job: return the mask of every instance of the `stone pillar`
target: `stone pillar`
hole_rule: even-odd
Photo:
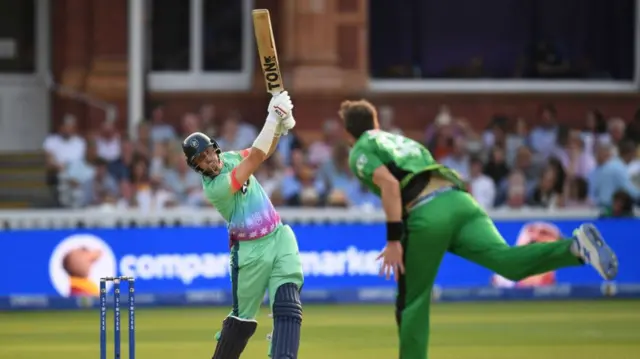
[[[84,92],[101,100],[116,104],[119,112],[118,125],[122,129],[126,128],[127,64],[127,0],[112,0],[107,2],[100,0],[57,0],[53,3],[53,42],[52,46],[54,63],[53,68],[56,81],[67,87]],[[55,96],[53,120],[57,124],[64,113],[73,113],[81,122],[81,130],[87,130],[96,126],[105,118],[103,112],[63,96]]]
[[[278,25],[285,30],[278,41],[284,41],[284,51],[281,55],[287,86],[298,92],[324,92],[328,93],[343,92],[358,92],[365,89],[368,77],[367,51],[367,14],[368,2],[356,0],[288,0],[282,8],[283,13]]]
[[[89,27],[90,21],[87,16],[90,5],[88,1],[82,0],[59,0],[51,2],[52,10],[52,69],[55,80],[65,86],[78,90],[84,90],[84,83],[88,70],[89,57],[88,46],[90,39],[90,32]],[[70,113],[79,118],[85,117],[86,107],[78,102],[54,94],[52,110],[52,128],[56,128],[65,114]]]
[[[125,132],[127,128],[127,114],[126,110],[128,81],[127,73],[128,69],[128,4],[128,0],[92,0],[92,15],[93,20],[92,39],[92,53],[89,72],[86,81],[86,89],[87,93],[102,100],[115,104],[118,108],[117,126]],[[98,125],[105,119],[104,112],[90,106],[89,115],[92,128]]]

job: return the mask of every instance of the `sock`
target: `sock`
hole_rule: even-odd
[[[584,256],[581,252],[581,247],[579,242],[576,237],[571,237],[573,238],[568,239],[572,241],[570,248],[571,253],[578,258],[581,263],[583,265],[587,263],[587,261]]]
[[[580,250],[580,245],[576,238],[572,238],[572,243],[570,249],[572,254],[581,259],[583,258],[581,253]]]

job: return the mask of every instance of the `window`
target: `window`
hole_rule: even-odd
[[[243,42],[242,5],[240,1],[234,0],[206,0],[204,3],[203,15],[204,19],[203,24],[202,49],[202,60],[204,71],[242,71],[242,48]]]
[[[36,68],[35,55],[36,47],[35,24],[35,0],[0,0],[0,73],[34,73]]]
[[[151,12],[151,32],[150,36],[151,46],[151,71],[165,72],[170,71],[189,71],[191,54],[190,49],[190,6],[189,1],[171,0],[154,0]]]
[[[496,90],[495,85],[521,83],[541,87],[572,82],[582,88],[597,84],[614,87],[623,85],[632,88],[637,75],[635,69],[636,37],[636,0],[603,1],[599,0],[502,0],[480,1],[454,0],[447,1],[429,0],[408,0],[403,8],[391,2],[370,1],[370,74],[374,80],[406,79],[405,83],[460,84],[465,83],[478,88],[486,86]],[[524,86],[522,90],[531,90],[532,86]]]
[[[152,91],[165,91],[169,92],[184,91],[247,90],[251,85],[254,59],[253,36],[251,18],[252,0],[151,0],[150,7],[147,12],[150,16],[147,35],[148,49],[149,86]]]

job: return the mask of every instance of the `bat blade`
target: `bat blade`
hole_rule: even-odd
[[[272,26],[269,11],[266,9],[254,9],[252,13],[255,35],[259,56],[261,67],[264,77],[267,92],[274,94],[283,91],[284,88],[277,51],[274,39]]]

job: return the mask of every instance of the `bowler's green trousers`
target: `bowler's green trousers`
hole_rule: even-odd
[[[538,243],[522,246],[510,247],[502,237],[487,214],[468,193],[453,189],[437,195],[426,203],[418,204],[411,209],[405,218],[406,234],[403,239],[405,274],[400,276],[398,283],[398,293],[396,303],[396,317],[399,329],[400,347],[400,359],[426,359],[429,338],[431,291],[443,256],[448,251],[489,269],[508,279],[517,281],[532,275],[543,273],[564,267],[581,265],[581,261],[571,253],[571,240],[562,240],[551,243]]]

